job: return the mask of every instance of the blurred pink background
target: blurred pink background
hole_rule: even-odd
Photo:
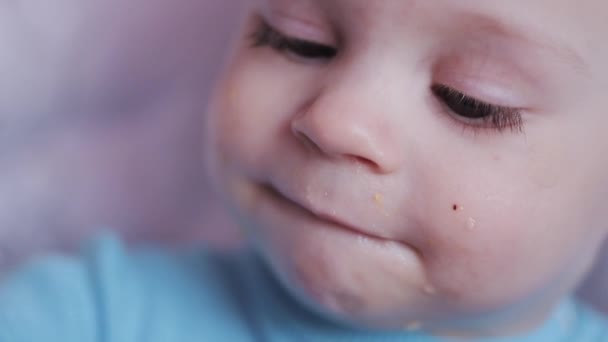
[[[198,0],[18,0],[0,2],[0,129],[0,271],[32,255],[57,248],[69,248],[106,226],[120,229],[130,241],[153,240],[176,246],[203,239],[224,245],[235,245],[238,239],[232,224],[216,201],[204,177],[202,147],[203,117],[211,86],[220,68],[236,23],[240,1]],[[583,289],[584,297],[608,311],[608,246],[601,262]]]

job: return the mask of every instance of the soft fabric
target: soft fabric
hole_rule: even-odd
[[[82,258],[53,257],[27,267],[10,278],[0,289],[0,342],[58,341],[67,342],[106,342],[271,341],[374,341],[439,342],[444,340],[409,332],[375,333],[356,330],[323,320],[300,307],[275,281],[255,256],[248,252],[222,253],[201,249],[195,252],[173,254],[152,248],[134,253],[127,253],[119,241],[111,237],[104,237],[90,247]],[[528,336],[520,336],[508,339],[478,340],[498,342],[608,342],[608,324],[594,312],[571,301],[565,301],[543,327]]]

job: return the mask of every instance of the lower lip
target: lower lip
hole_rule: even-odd
[[[275,189],[267,185],[262,185],[260,190],[265,195],[263,201],[267,201],[270,205],[271,215],[290,216],[302,222],[310,221],[312,229],[319,229],[326,233],[341,239],[346,238],[355,240],[357,246],[365,248],[366,252],[373,251],[374,255],[382,257],[386,257],[393,261],[398,260],[400,265],[420,265],[423,257],[421,251],[406,242],[387,239],[364,233],[358,230],[352,228],[318,216],[281,194]]]

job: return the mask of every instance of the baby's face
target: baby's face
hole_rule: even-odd
[[[210,109],[208,148],[212,173],[228,203],[283,282],[295,294],[316,309],[348,321],[379,328],[427,329],[438,332],[496,334],[526,330],[540,321],[560,297],[572,290],[589,266],[606,230],[608,219],[608,102],[606,95],[608,81],[607,2],[600,0],[468,0],[464,1],[272,0],[251,3],[237,47]]]

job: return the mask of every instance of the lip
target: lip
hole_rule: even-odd
[[[407,245],[409,248],[409,244],[397,240],[371,233],[362,228],[356,226],[349,223],[345,220],[337,216],[336,214],[328,212],[319,212],[318,210],[314,210],[302,203],[304,202],[293,198],[286,194],[276,187],[270,184],[266,184],[261,186],[273,197],[277,200],[285,203],[297,209],[305,214],[323,222],[328,223],[332,226],[356,235],[362,236],[369,239],[381,242],[395,242]]]

